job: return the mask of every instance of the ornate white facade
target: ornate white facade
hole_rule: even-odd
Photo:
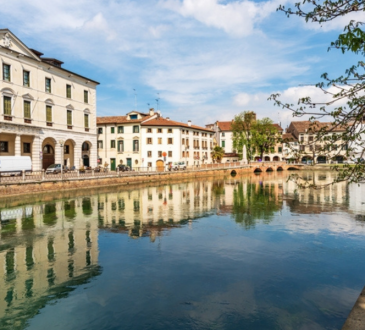
[[[27,47],[14,35],[8,29],[0,30],[0,53],[1,65],[0,88],[0,156],[31,156],[33,170],[44,169],[54,163],[62,163],[69,166],[78,168],[82,165],[93,167],[97,165],[96,126],[96,90],[97,82],[62,68],[62,62],[53,58],[45,58],[42,53]]]

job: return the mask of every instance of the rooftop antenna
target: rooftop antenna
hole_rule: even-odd
[[[134,90],[135,102],[135,109],[134,109],[136,112],[137,108],[137,94],[136,89],[132,89]]]
[[[157,93],[157,97],[156,101],[157,105],[157,110],[159,110],[159,102],[160,100],[159,93]]]

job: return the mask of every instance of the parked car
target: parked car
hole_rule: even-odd
[[[0,156],[0,175],[11,175],[9,176],[21,175],[23,171],[27,172],[31,172],[32,170],[32,165],[31,158],[28,156]]]
[[[45,173],[48,174],[56,174],[61,173],[61,164],[54,164],[50,165],[47,169]]]
[[[119,164],[118,167],[119,171],[123,172],[126,171],[131,171],[130,167],[123,164]]]
[[[176,171],[179,170],[186,170],[186,166],[185,162],[175,162],[174,164],[173,162],[172,169]]]

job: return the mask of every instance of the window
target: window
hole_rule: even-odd
[[[152,138],[147,138],[147,144],[152,144]]]
[[[118,152],[124,152],[124,142],[123,140],[119,140],[118,143]]]
[[[47,93],[51,93],[51,79],[49,78],[45,78],[45,90]]]
[[[6,152],[7,154],[8,150],[8,142],[6,141],[0,141],[0,152]]]
[[[12,113],[11,104],[12,99],[10,98],[12,97],[4,96],[3,101],[4,99],[4,115],[9,115],[9,117]]]
[[[67,98],[71,98],[71,85],[66,85],[66,96]]]
[[[31,143],[23,143],[23,153],[31,153]]]
[[[278,147],[278,153],[282,153],[282,147]]]
[[[168,151],[168,157],[172,157],[172,151]]]
[[[300,136],[300,142],[304,142],[304,136]]]
[[[313,151],[313,145],[310,145],[309,148],[310,151]]]
[[[162,157],[162,151],[158,151],[158,157]]]
[[[182,141],[182,145],[185,145],[185,139],[183,137]]]
[[[162,144],[162,138],[158,138],[158,144]]]
[[[162,133],[162,128],[158,128],[157,133]]]
[[[84,114],[84,122],[85,128],[89,128],[89,115],[88,114]]]
[[[148,162],[148,167],[152,167],[152,163],[150,162]]]
[[[225,133],[223,131],[222,136],[223,137],[225,137]]]
[[[152,151],[148,151],[147,153],[147,157],[152,157]]]
[[[88,100],[88,91],[86,90],[84,90],[84,103],[89,103]]]
[[[150,128],[148,128],[147,131],[147,133],[152,133],[152,129]]]
[[[309,142],[313,142],[313,136],[309,136]]]
[[[124,133],[124,127],[122,126],[118,126],[118,133]]]
[[[72,112],[71,110],[67,110],[67,124],[68,126],[72,126]]]
[[[103,134],[103,128],[98,128],[98,134]]]
[[[304,145],[300,145],[299,147],[300,151],[305,151],[305,146]]]
[[[222,141],[222,148],[225,148],[225,141]]]
[[[23,71],[23,86],[28,87],[30,87],[30,72],[28,71]]]
[[[98,146],[98,149],[103,149],[103,141],[102,140],[98,140],[97,142]]]
[[[132,114],[134,115],[130,115],[130,119],[133,120],[134,120],[138,119],[138,115],[136,114]]]
[[[31,102],[27,101],[24,101],[24,118],[26,119],[30,119],[31,117]]]
[[[172,133],[172,129],[168,129],[168,133]]]
[[[64,154],[69,154],[70,152],[70,150],[69,145],[65,145],[64,148]]]
[[[343,147],[340,149],[344,150],[348,150],[348,146],[349,145],[345,144],[341,146]]]
[[[52,107],[47,105],[46,108],[46,121],[49,123],[53,122],[52,121]]]
[[[115,132],[115,127],[111,127],[110,130],[111,134],[114,134]]]
[[[185,155],[185,151],[182,152],[182,156],[184,159]]]
[[[133,152],[139,152],[139,140],[133,140]]]
[[[111,142],[110,146],[113,150],[115,147],[115,140],[111,140],[110,142]]]
[[[3,80],[11,82],[9,81],[11,81],[10,70],[10,65],[6,64],[3,64]]]
[[[168,138],[168,144],[173,144],[173,138]]]
[[[133,133],[139,133],[139,126],[133,126]]]

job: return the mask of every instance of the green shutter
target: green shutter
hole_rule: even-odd
[[[84,103],[88,103],[88,91],[85,90],[84,93]]]
[[[67,124],[68,126],[72,126],[72,111],[68,110],[67,111]]]
[[[4,115],[8,115],[10,116],[12,112],[11,109],[11,97],[4,96]]]
[[[67,98],[71,98],[71,85],[66,85],[66,90]]]
[[[46,106],[46,121],[48,122],[52,122],[52,107],[50,106]]]
[[[24,101],[24,118],[29,119],[31,118],[31,103],[28,101]]]
[[[85,128],[89,128],[89,115],[88,114],[84,114],[84,122]]]

